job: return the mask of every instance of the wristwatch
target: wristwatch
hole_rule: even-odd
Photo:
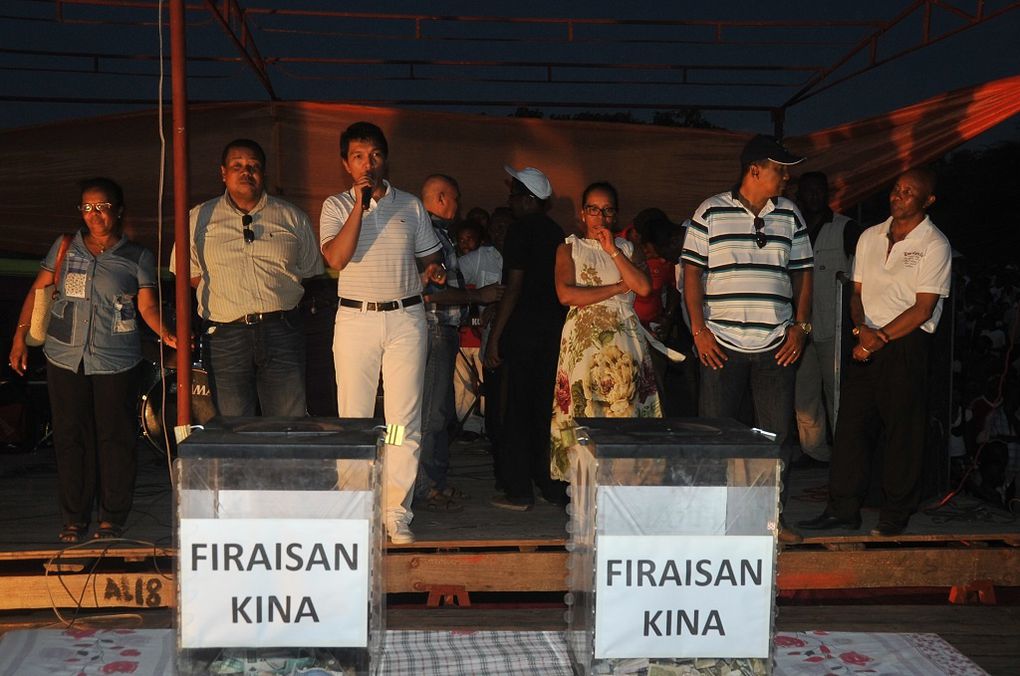
[[[806,321],[802,322],[795,322],[795,325],[801,329],[805,335],[810,335],[813,328],[811,323]]]

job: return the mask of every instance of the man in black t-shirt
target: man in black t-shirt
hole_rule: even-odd
[[[546,213],[552,189],[547,177],[539,170],[529,167],[518,171],[506,165],[505,170],[513,177],[508,203],[517,221],[508,229],[503,252],[503,282],[507,288],[497,311],[486,349],[485,362],[489,368],[501,367],[505,396],[504,413],[496,455],[497,474],[507,495],[492,500],[494,506],[520,511],[529,510],[534,502],[533,481],[546,500],[558,504],[566,504],[565,483],[550,479],[548,430],[552,414],[552,400],[561,331],[567,309],[557,299],[554,280],[556,250],[565,237],[563,231]]]

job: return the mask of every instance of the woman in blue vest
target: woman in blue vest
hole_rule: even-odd
[[[83,226],[72,235],[58,237],[51,247],[22,307],[10,355],[10,366],[21,375],[27,367],[26,336],[31,324],[35,292],[57,282],[44,344],[58,478],[59,500],[64,526],[58,537],[62,543],[78,543],[88,531],[94,501],[98,508],[97,538],[118,538],[121,534],[131,507],[136,470],[137,407],[142,357],[138,321],[139,317],[171,347],[176,347],[176,340],[160,316],[156,291],[156,267],[153,253],[123,236],[124,193],[118,184],[106,177],[83,180],[78,208]]]

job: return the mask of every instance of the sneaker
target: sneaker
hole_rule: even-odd
[[[505,495],[493,497],[490,502],[493,506],[514,511],[529,511],[533,506],[535,500],[527,498],[515,498]]]
[[[402,522],[398,522],[387,528],[387,533],[390,543],[397,545],[407,545],[415,543],[416,539],[408,524]]]

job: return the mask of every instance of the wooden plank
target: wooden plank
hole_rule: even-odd
[[[139,561],[155,557],[172,557],[176,555],[176,550],[163,547],[114,547],[95,546],[69,549],[41,549],[18,551],[0,551],[0,561],[16,561],[38,559],[47,560],[57,557],[68,559],[83,559],[104,557],[109,558],[120,558],[132,561]]]
[[[964,544],[973,543],[977,545],[989,543],[1005,543],[1016,547],[1016,534],[1005,532],[968,533],[962,532],[932,533],[906,533],[892,537],[872,535],[868,532],[852,535],[831,535],[817,536],[801,533],[804,537],[802,545],[813,545],[870,544],[887,546],[891,544],[909,543],[907,544],[931,544],[952,542]]]
[[[871,549],[855,551],[824,551],[818,552],[787,550],[780,554],[778,568],[778,589],[783,590],[808,589],[844,589],[898,587],[949,587],[983,579],[992,580],[996,586],[1020,586],[1020,550],[981,548],[977,549],[951,548],[929,549],[901,548],[896,549]]]
[[[385,557],[386,593],[423,592],[433,585],[462,585],[470,592],[495,591],[503,592],[526,591],[566,591],[567,553],[563,552],[530,553],[526,552],[481,552],[483,553],[389,554]]]
[[[540,548],[565,548],[566,540],[561,538],[555,539],[506,539],[488,540],[484,539],[444,540],[430,540],[418,538],[414,544],[402,545],[386,544],[386,551],[421,550],[454,550],[477,549],[518,549],[522,551]]]
[[[940,549],[883,549],[835,552],[786,550],[779,557],[778,586],[780,590],[881,588],[898,587],[949,587],[987,579],[997,586],[1020,586],[1020,551],[1014,548]],[[389,552],[384,559],[387,593],[425,592],[437,585],[461,585],[469,592],[566,591],[567,552],[563,551],[526,552],[513,550],[466,552]],[[96,574],[26,575],[0,576],[0,610],[76,606],[79,598],[84,607],[160,607],[174,604],[174,581],[171,575],[156,573],[115,573]]]
[[[175,582],[171,576],[152,573],[103,573],[94,574],[11,576],[0,576],[0,608],[7,610],[56,607],[61,608],[155,608],[175,605]]]

